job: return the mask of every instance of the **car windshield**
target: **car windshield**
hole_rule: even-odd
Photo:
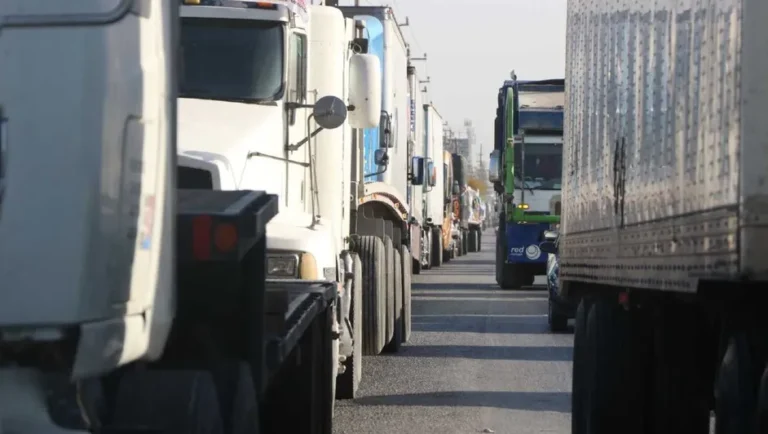
[[[525,188],[547,190],[561,190],[562,158],[562,144],[558,143],[549,144],[533,143],[525,143],[525,150],[524,173],[522,169],[523,167],[522,147],[518,145],[515,149],[515,184],[518,189],[523,185],[522,178],[523,174],[525,178]]]
[[[280,98],[283,91],[283,28],[282,23],[234,19],[184,18],[182,22],[181,35],[180,97],[223,100],[260,101],[269,101]]]

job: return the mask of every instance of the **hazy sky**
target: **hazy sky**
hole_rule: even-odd
[[[399,23],[409,16],[410,26],[402,28],[411,45],[413,57],[422,57],[425,51],[429,61],[415,63],[420,79],[429,76],[431,83],[427,85],[429,98],[454,130],[463,129],[464,118],[471,119],[475,127],[477,142],[483,144],[484,155],[490,152],[493,138],[493,122],[498,88],[514,68],[519,79],[563,78],[564,74],[566,0],[360,0],[361,5],[393,5]],[[341,5],[352,5],[354,0],[340,0]]]

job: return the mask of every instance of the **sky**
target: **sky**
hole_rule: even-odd
[[[428,97],[453,130],[463,130],[464,119],[470,119],[474,124],[477,143],[483,145],[483,156],[492,150],[493,130],[497,92],[503,82],[514,69],[519,79],[536,79],[563,78],[565,71],[565,44],[566,0],[360,0],[361,5],[388,5],[393,7],[398,21],[402,23],[408,17],[410,25],[402,28],[412,48],[412,56],[421,57],[427,52],[427,62],[414,62],[421,80],[429,76]],[[353,5],[354,0],[340,0],[340,5]]]

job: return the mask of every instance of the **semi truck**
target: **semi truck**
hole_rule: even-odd
[[[259,188],[280,196],[280,212],[268,226],[268,285],[280,285],[283,279],[321,279],[341,284],[337,316],[331,327],[338,340],[334,366],[338,373],[336,396],[343,399],[354,398],[361,378],[363,354],[374,355],[386,350],[397,351],[410,329],[410,253],[406,223],[408,210],[399,192],[386,182],[369,184],[364,181],[388,172],[405,172],[404,143],[395,152],[391,101],[387,97],[382,68],[389,68],[375,52],[378,41],[364,21],[345,17],[339,8],[326,5],[303,6],[301,2],[250,2],[219,0],[189,1],[182,9],[182,44],[184,63],[180,111],[180,168],[189,184],[212,189]],[[329,109],[337,115],[335,129],[324,128],[312,111],[313,104],[333,96],[343,101]],[[364,135],[376,136],[375,146],[365,147]]]
[[[497,284],[504,289],[514,289],[533,284],[535,276],[545,274],[547,255],[543,255],[539,247],[541,233],[560,221],[559,215],[554,213],[553,196],[559,194],[561,187],[563,133],[564,79],[530,81],[518,80],[513,72],[512,79],[504,82],[498,93],[494,135],[494,150],[490,153],[489,178],[499,199],[499,221],[496,240],[495,272]]]
[[[423,132],[422,141],[424,154],[427,160],[427,170],[429,182],[425,183],[424,196],[424,211],[423,218],[425,222],[425,226],[429,232],[426,244],[429,267],[438,267],[449,259],[443,252],[451,247],[450,226],[445,226],[449,219],[445,215],[444,190],[445,180],[443,174],[444,168],[442,163],[443,145],[443,122],[442,117],[432,103],[422,105]]]
[[[284,280],[281,285],[266,288],[266,225],[277,212],[277,197],[263,192],[246,190],[218,191],[177,188],[176,127],[179,3],[173,2],[94,1],[84,2],[36,2],[8,0],[0,8],[0,108],[0,158],[2,162],[2,216],[0,220],[0,272],[4,282],[0,305],[0,433],[145,432],[180,433],[331,432],[333,335],[329,327],[335,315],[336,282]],[[338,120],[321,104],[314,108],[319,123],[328,125]],[[286,406],[299,418],[280,416]]]
[[[573,363],[572,433],[710,433],[734,434],[768,432],[768,383],[764,287],[768,278],[768,247],[764,214],[768,188],[764,180],[768,171],[768,126],[764,114],[768,99],[766,48],[768,44],[768,3],[762,0],[668,1],[640,4],[602,0],[569,0],[567,26],[565,141],[560,236],[557,243],[544,242],[541,249],[560,253],[560,281],[565,294],[581,298],[576,312]]]
[[[468,227],[467,238],[467,251],[470,253],[481,251],[482,234],[484,219],[483,203],[479,192],[468,185],[463,194],[466,207],[464,211]]]
[[[452,161],[453,183],[452,192],[452,206],[454,225],[454,242],[456,246],[456,256],[462,256],[468,253],[468,235],[469,231],[468,212],[468,205],[464,193],[468,187],[467,182],[467,173],[469,166],[465,157],[457,153],[452,153],[451,157]]]
[[[376,110],[380,118],[378,126],[364,126],[353,135],[353,144],[360,162],[354,184],[357,188],[349,225],[350,235],[354,240],[363,237],[377,237],[383,240],[386,257],[395,259],[387,274],[394,276],[389,287],[393,294],[386,302],[387,316],[386,336],[382,336],[369,353],[394,352],[409,339],[411,330],[411,276],[414,259],[419,259],[422,227],[411,211],[408,201],[408,192],[412,184],[412,149],[409,145],[411,98],[416,87],[408,71],[409,60],[406,40],[397,22],[392,8],[388,6],[336,6],[346,18],[357,23],[361,34],[366,36],[368,55],[378,59],[381,68],[380,79],[376,82],[380,87],[381,98]],[[374,265],[383,261],[369,254],[371,270],[375,269]],[[334,0],[325,4],[337,4]]]

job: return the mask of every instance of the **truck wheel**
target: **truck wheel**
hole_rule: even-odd
[[[422,267],[421,260],[419,259],[413,259],[411,260],[412,264],[412,273],[417,275],[421,274]]]
[[[476,252],[477,241],[476,238],[476,232],[474,229],[470,229],[467,236],[467,242],[468,244],[467,249],[469,253],[473,253]]]
[[[477,241],[477,247],[476,251],[479,252],[483,251],[482,250],[481,246],[482,244],[482,231],[478,230],[476,235]]]
[[[763,433],[768,432],[768,366],[766,366],[761,378],[758,394],[757,417],[757,430],[754,432]]]
[[[502,262],[500,265],[500,278],[499,286],[503,289],[522,289],[522,287],[532,284],[533,277],[526,274],[522,268],[514,264],[507,264]]]
[[[394,320],[396,308],[395,305],[396,301],[395,294],[395,251],[392,239],[388,236],[384,236],[385,253],[386,263],[386,326],[385,345],[392,339],[394,332]]]
[[[164,434],[180,433],[199,434],[224,434],[219,401],[211,373],[204,371],[180,370],[176,371],[166,370],[128,371],[120,379],[110,425],[122,428],[153,428]]]
[[[400,250],[394,249],[394,271],[393,275],[394,279],[394,297],[395,303],[393,315],[393,334],[391,339],[385,347],[385,351],[389,353],[397,353],[400,349],[401,344],[404,340],[403,317],[403,294],[402,265],[402,256]]]
[[[715,432],[719,434],[737,434],[759,432],[755,430],[757,408],[757,387],[760,382],[759,362],[753,349],[756,345],[749,345],[757,342],[750,342],[750,338],[746,332],[732,330],[727,338],[725,352],[722,359],[715,388],[715,401],[716,425]]]
[[[683,432],[709,434],[710,412],[714,380],[714,368],[716,364],[719,339],[710,339],[719,335],[708,329],[707,323],[698,311],[698,307],[672,300],[666,300],[655,311],[651,329],[653,344],[650,354],[652,378],[649,383],[653,393],[650,400],[652,406],[649,420],[653,421],[653,425],[648,426],[648,431],[661,434],[670,434]],[[711,342],[710,347],[706,346],[705,342]]]
[[[572,370],[572,407],[571,430],[571,434],[588,434],[587,430],[585,409],[591,408],[589,400],[588,381],[593,375],[590,371],[593,367],[588,358],[590,353],[587,342],[587,320],[591,304],[589,299],[585,299],[580,300],[576,313],[574,328],[574,348]]]
[[[461,237],[462,243],[461,241],[462,251],[462,255],[466,255],[468,252],[468,230],[464,229],[462,229],[461,233]]]
[[[362,263],[358,254],[352,252],[354,278],[353,276],[350,312],[350,320],[352,324],[353,354],[344,361],[345,372],[337,377],[336,399],[354,399],[356,395],[361,379],[362,367],[363,323],[363,276]]]
[[[596,299],[590,309],[587,320],[586,347],[583,356],[588,368],[581,371],[590,375],[577,380],[586,387],[590,400],[581,407],[581,414],[573,417],[583,418],[589,429],[589,434],[611,434],[620,432],[630,434],[638,434],[646,432],[643,420],[647,412],[649,397],[648,383],[650,379],[647,357],[650,352],[648,346],[637,331],[650,329],[649,324],[632,314],[611,299]]]
[[[412,329],[412,302],[411,298],[412,286],[412,276],[411,269],[407,266],[408,261],[404,259],[403,264],[403,328],[404,332],[403,337],[403,343],[408,342],[409,341]],[[404,258],[410,257],[410,250],[405,246],[401,246],[402,256]]]
[[[548,303],[548,323],[550,331],[557,333],[561,333],[567,331],[568,316],[557,310],[557,308],[551,300]]]
[[[386,330],[386,308],[387,302],[386,273],[386,251],[382,239],[376,236],[361,236],[360,241],[357,245],[357,252],[362,263],[363,279],[363,343],[362,347],[364,355],[378,355],[384,347]]]
[[[223,422],[224,432],[230,434],[259,434],[259,418],[258,407],[251,370],[247,363],[236,360],[218,362],[211,370],[217,393]]]
[[[442,244],[442,236],[441,229],[437,227],[431,228],[432,245],[431,243],[432,261],[431,267],[440,267],[442,264],[442,257],[441,253],[443,249]]]

